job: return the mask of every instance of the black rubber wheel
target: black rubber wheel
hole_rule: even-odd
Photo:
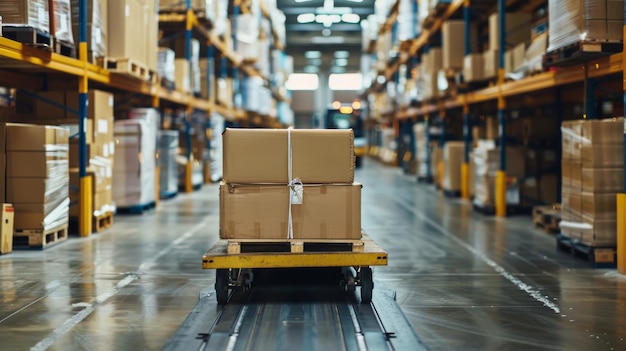
[[[217,303],[223,305],[227,303],[228,299],[229,274],[228,269],[217,269],[216,274],[216,278],[215,287]]]
[[[367,267],[368,268],[361,268],[360,273],[361,295],[361,303],[370,303],[372,299],[372,294],[374,286],[371,268]]]

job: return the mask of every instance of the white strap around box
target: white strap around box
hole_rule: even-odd
[[[288,127],[288,175],[289,183],[288,185],[290,190],[289,199],[288,222],[288,231],[287,235],[288,239],[293,239],[293,224],[292,209],[292,205],[298,205],[302,204],[303,198],[303,185],[302,181],[298,178],[293,178],[292,169],[292,159],[293,155],[292,152],[291,133],[292,127]]]

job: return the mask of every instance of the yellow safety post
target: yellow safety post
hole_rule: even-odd
[[[470,137],[469,108],[467,101],[467,97],[464,96],[463,114],[464,134],[464,161],[461,166],[461,197],[464,199],[470,199],[469,184],[469,159]]]
[[[470,196],[469,191],[469,164],[465,162],[461,164],[461,195],[463,199],[469,199]]]
[[[84,173],[80,174],[79,205],[79,235],[82,237],[90,236],[93,230],[92,226],[93,222],[93,184],[92,177]],[[80,118],[86,119],[86,104],[88,85],[88,79],[85,73],[85,75],[79,78],[79,93],[81,96],[81,105],[79,109],[81,113]],[[81,54],[81,58],[86,58],[86,43],[80,43],[79,48]],[[83,145],[79,145],[81,158],[87,159],[86,151]],[[86,163],[84,166],[86,169]]]
[[[187,125],[186,132],[186,136],[187,154],[188,158],[185,170],[185,192],[190,194],[193,190],[192,178],[194,157],[193,155],[193,151],[190,133],[189,121],[186,121]],[[192,107],[188,105],[187,110],[186,118],[191,119]]]
[[[626,274],[626,194],[620,193],[617,196],[617,268],[618,272],[622,274]]]

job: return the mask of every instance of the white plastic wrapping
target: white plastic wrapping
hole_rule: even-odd
[[[171,49],[161,47],[163,48],[159,48],[157,59],[157,70],[158,74],[171,82],[175,82],[175,52]]]
[[[235,35],[235,44],[237,53],[241,59],[246,60],[256,61],[258,57],[259,23],[258,18],[252,14],[244,14],[232,18],[233,32]]]
[[[609,32],[611,21],[619,22],[621,20],[623,25],[623,12],[616,14],[606,8],[609,1],[605,0],[551,0],[549,3],[549,16],[550,30],[548,51],[553,51],[580,41],[594,41],[601,42],[615,39],[613,34]],[[623,9],[623,1],[610,1],[612,7]]]
[[[87,3],[88,11],[87,26],[88,38],[87,38],[89,50],[93,52],[96,57],[103,57],[107,55],[107,18],[103,18],[107,5],[107,1],[115,1],[113,0],[88,0]],[[79,8],[78,4],[79,0],[71,0],[71,21],[73,29],[73,36],[76,43],[79,41]]]
[[[150,123],[152,112],[146,112],[146,118],[141,118],[126,120],[116,121],[114,130],[116,149],[114,161],[115,165],[113,173],[113,200],[118,207],[129,207],[149,204],[155,201],[155,179],[154,175],[156,166],[156,145],[158,125]],[[153,109],[140,109],[144,111]]]
[[[71,5],[70,0],[54,0],[54,10],[56,26],[55,37],[60,40],[72,44],[74,43],[72,28],[72,16]]]
[[[2,16],[2,21],[3,25],[24,25],[33,27],[44,32],[49,32],[48,0],[0,0],[0,16]]]
[[[178,191],[178,166],[176,161],[178,144],[179,144],[179,131],[167,130],[165,131],[159,131],[159,142],[158,146],[160,175],[160,190],[161,196],[168,196],[174,194]]]

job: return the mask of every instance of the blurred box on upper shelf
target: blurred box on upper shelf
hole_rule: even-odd
[[[549,17],[550,31],[548,51],[554,51],[581,41],[599,43],[608,41],[617,43],[623,39],[623,30],[624,12],[623,1],[609,1],[605,0],[601,1],[587,0],[561,0],[561,1],[549,1]]]
[[[114,0],[87,0],[87,39],[88,51],[92,53],[96,57],[103,57],[107,56],[107,48],[108,40],[107,36],[108,30],[108,1],[116,1]],[[71,17],[73,35],[76,41],[78,41],[79,35],[79,0],[72,0],[71,7],[72,16]]]
[[[326,130],[296,129],[291,131],[278,129],[274,130],[266,129],[226,129],[223,135],[223,154],[224,180],[228,183],[275,183],[286,184],[290,182],[288,168],[290,151],[289,144],[292,148],[291,155],[293,166],[292,177],[301,179],[302,183],[352,183],[354,179],[354,138],[352,130]]]
[[[49,21],[48,0],[0,0],[0,16],[2,16],[2,25],[24,25],[32,27],[44,32],[49,33]]]
[[[483,79],[492,79],[497,77],[498,70],[499,64],[499,51],[495,50],[488,50],[483,53]]]
[[[290,202],[290,188],[286,185],[233,185],[222,182],[220,186],[220,239],[288,239],[288,225]],[[361,240],[361,183],[339,185],[305,185],[301,204],[291,206],[293,222],[293,239],[300,239]]]
[[[464,57],[463,73],[464,81],[467,82],[471,82],[480,81],[484,79],[484,59],[482,53],[472,53]]]
[[[176,80],[175,75],[176,67],[175,65],[176,55],[174,51],[168,48],[159,47],[158,58],[157,73],[163,78],[174,84],[175,80]]]
[[[511,12],[505,14],[505,37],[507,45],[514,46],[521,43],[530,41],[531,29],[531,13],[509,13]],[[496,51],[499,49],[499,15],[497,12],[489,15],[489,50]]]
[[[55,25],[55,38],[69,44],[74,44],[73,28],[72,21],[71,0],[53,0],[54,7]]]
[[[175,85],[177,90],[182,92],[187,93],[191,92],[190,71],[190,63],[185,59],[175,59],[175,68],[174,72],[175,74]]]
[[[442,29],[443,59],[443,69],[462,69],[463,65],[463,59],[465,50],[464,45],[465,22],[461,20],[448,20],[443,23]]]
[[[134,60],[138,63],[145,65],[151,70],[157,72],[158,38],[158,16],[155,1],[131,0],[108,0],[108,57],[115,58],[124,58]]]
[[[258,18],[252,14],[243,14],[238,16],[233,23],[237,27],[232,29],[235,34],[236,32],[235,40],[237,41],[236,52],[242,60],[255,62],[258,58],[258,45],[260,24]]]
[[[216,91],[216,99],[219,104],[227,108],[233,108],[233,82],[232,78],[217,78]]]

